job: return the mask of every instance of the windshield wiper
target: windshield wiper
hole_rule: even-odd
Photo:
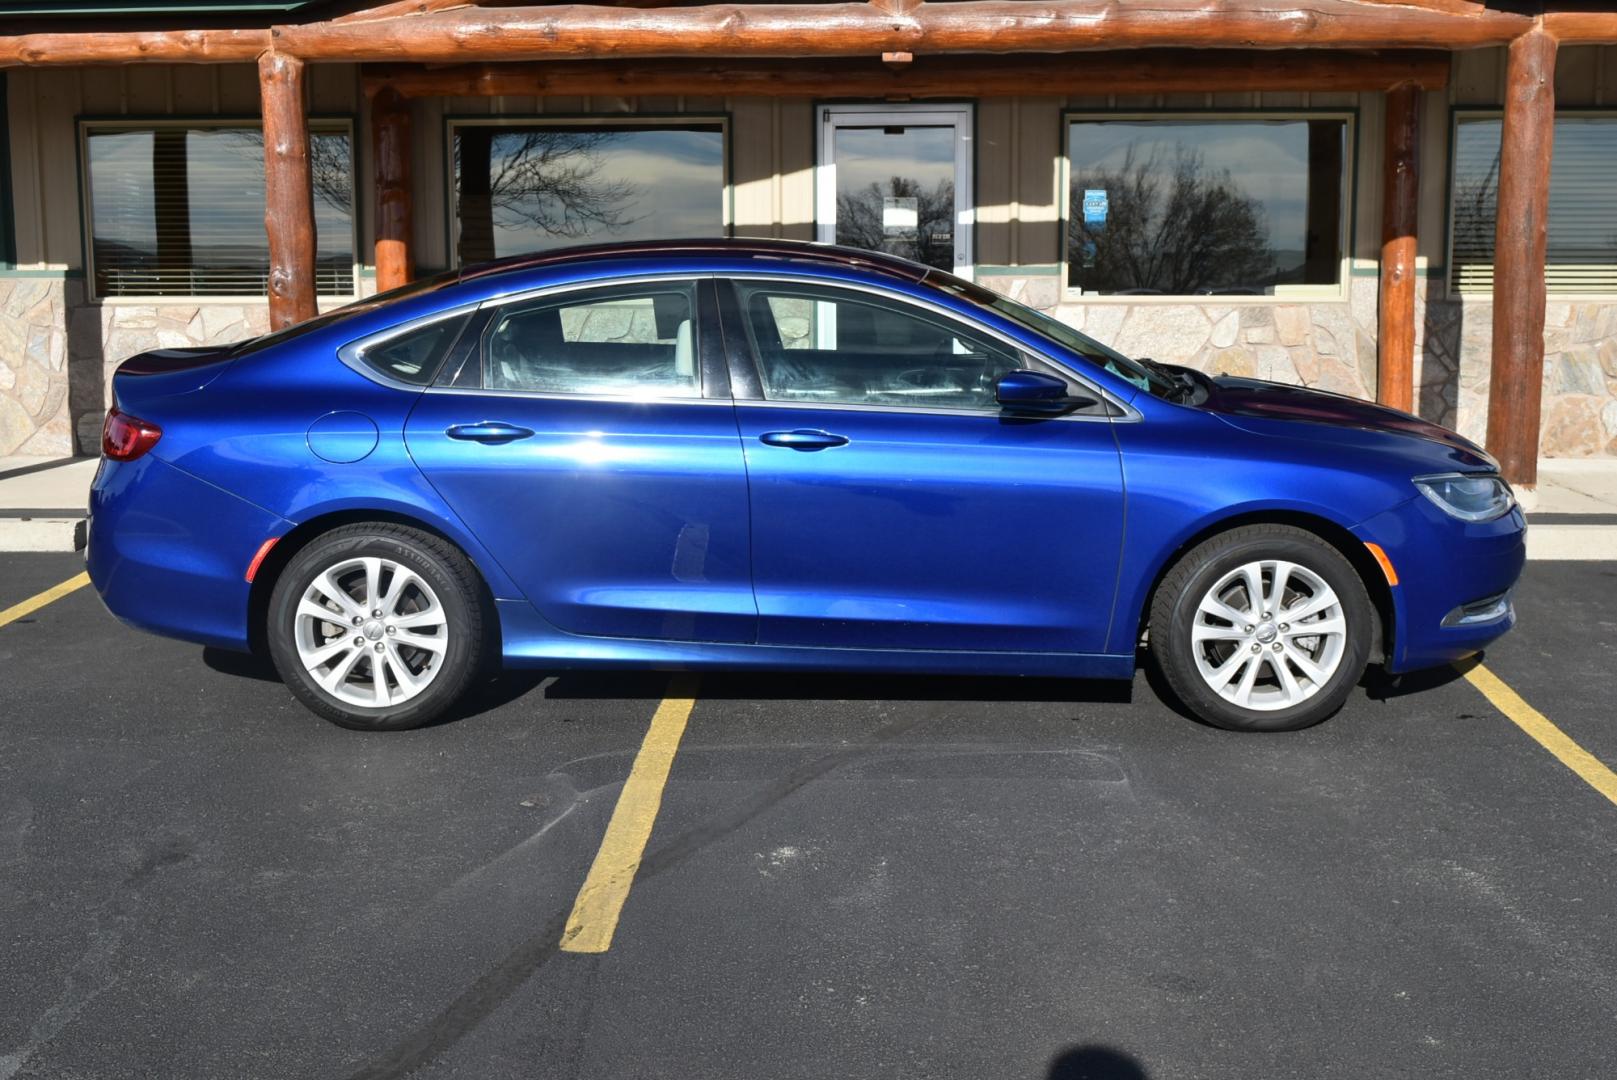
[[[1137,357],[1136,361],[1171,384],[1176,393],[1168,399],[1177,402],[1193,399],[1201,384],[1188,369],[1176,368],[1147,357]]]

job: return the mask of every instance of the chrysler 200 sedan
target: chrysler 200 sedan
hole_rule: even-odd
[[[1301,729],[1336,712],[1372,662],[1395,674],[1469,656],[1513,626],[1512,590],[1523,564],[1525,521],[1492,458],[1464,438],[1415,417],[1350,398],[1126,357],[1045,315],[937,270],[881,255],[809,244],[735,240],[589,247],[504,261],[437,276],[236,346],[147,352],[119,368],[91,501],[88,572],[110,611],[133,626],[218,648],[267,651],[292,693],[318,714],[352,729],[403,729],[442,716],[490,666],[796,669],[1131,679],[1141,647],[1186,709],[1209,723],[1244,731]]]

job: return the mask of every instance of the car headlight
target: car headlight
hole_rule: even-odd
[[[1431,501],[1452,517],[1469,522],[1482,522],[1495,519],[1509,512],[1515,505],[1514,495],[1509,486],[1498,475],[1450,473],[1413,478],[1414,485]]]

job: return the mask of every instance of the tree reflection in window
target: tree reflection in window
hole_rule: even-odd
[[[582,126],[554,124],[466,125],[455,128],[453,152],[458,223],[457,255],[461,264],[592,240],[624,240],[722,235],[723,230],[724,134],[719,124]]]
[[[1333,284],[1339,280],[1346,121],[1333,120],[1216,121],[1208,120],[1074,121],[1069,125],[1070,199],[1066,244],[1069,284],[1091,294],[1263,295],[1287,284]]]
[[[837,195],[836,240],[838,244],[874,251],[884,251],[942,269],[954,269],[955,186],[952,180],[940,180],[930,189],[913,179],[893,175],[885,184],[871,183],[856,191],[839,191]],[[884,213],[890,199],[914,199],[916,204],[917,227],[900,232],[888,227],[884,220]]]
[[[254,125],[125,125],[87,126],[85,144],[96,296],[253,296],[265,293],[269,258],[265,230],[264,148],[261,131]],[[342,296],[354,293],[352,149],[348,130],[323,128],[316,122],[309,135],[316,232],[316,289],[321,296]]]

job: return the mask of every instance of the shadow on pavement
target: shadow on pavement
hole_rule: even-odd
[[[1080,1045],[1064,1051],[1053,1060],[1047,1074],[1047,1080],[1147,1080],[1148,1074],[1137,1060],[1128,1055],[1104,1046],[1092,1045]]]
[[[702,672],[698,696],[713,700],[795,700],[1092,702],[1127,703],[1133,698],[1129,681],[965,676],[849,674],[787,671],[783,672]],[[547,699],[662,697],[667,692],[669,673],[647,672],[595,671],[562,673],[544,691]]]

